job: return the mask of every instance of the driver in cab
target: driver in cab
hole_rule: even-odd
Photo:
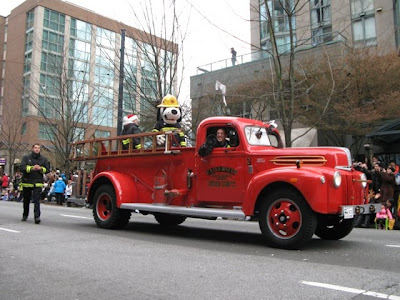
[[[218,128],[216,135],[212,134],[208,135],[205,143],[199,148],[198,153],[201,156],[206,156],[210,154],[214,148],[230,148],[230,146],[227,139],[226,140],[227,134],[226,129],[224,128]]]

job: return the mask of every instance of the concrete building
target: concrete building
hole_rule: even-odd
[[[271,44],[268,27],[266,5],[270,8],[272,20],[279,52],[284,57],[290,46],[289,21],[293,23],[295,49],[297,59],[317,57],[327,50],[331,56],[341,58],[348,48],[367,47],[373,48],[383,54],[399,48],[400,0],[300,0],[296,7],[296,14],[289,20],[280,4],[286,1],[270,0],[250,0],[250,24],[252,53],[237,56],[236,65],[231,65],[231,58],[199,67],[197,74],[191,77],[190,95],[192,100],[194,116],[194,124],[206,116],[200,113],[198,108],[204,107],[204,103],[208,100],[207,113],[213,115],[229,114],[266,120],[275,118],[274,112],[268,107],[262,111],[262,115],[255,111],[251,101],[229,105],[229,100],[234,100],[236,95],[228,93],[241,83],[250,82],[269,72],[272,68],[271,55]],[[294,146],[306,146],[318,144],[316,130],[312,130],[305,138],[297,140]],[[226,86],[228,107],[221,102],[221,92],[214,89],[217,80]],[[301,124],[295,124],[292,134],[294,138],[307,130]],[[291,6],[298,1],[291,0]]]
[[[55,151],[54,140],[61,139],[68,141],[116,135],[118,108],[120,66],[121,30],[125,29],[126,35],[125,42],[123,112],[143,114],[154,107],[160,100],[155,91],[157,78],[154,68],[154,46],[158,50],[159,60],[176,57],[176,44],[172,43],[70,3],[58,0],[28,0],[12,10],[10,16],[0,17],[0,51],[1,55],[0,94],[0,108],[2,132],[1,144],[3,151],[1,157],[7,157],[7,163],[10,167],[19,156],[18,151],[28,152],[32,143],[39,142],[49,149]],[[171,88],[168,92],[173,93],[176,88],[176,82],[168,82]],[[58,146],[63,147],[65,142],[60,141]],[[73,128],[60,128],[66,125]]]

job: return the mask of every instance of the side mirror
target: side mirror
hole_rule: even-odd
[[[232,147],[237,147],[238,145],[238,138],[236,132],[233,130],[232,129],[229,133],[229,145]]]

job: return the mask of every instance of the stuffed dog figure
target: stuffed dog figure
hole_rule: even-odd
[[[161,104],[156,107],[158,107],[157,116],[157,121],[152,132],[163,132],[176,130],[180,133],[175,135],[175,139],[172,140],[172,146],[186,147],[186,143],[185,139],[184,134],[181,130],[181,126],[180,123],[182,118],[182,114],[181,109],[176,98],[172,95],[168,94],[162,99]],[[165,135],[157,135],[157,143],[160,147],[165,144]]]

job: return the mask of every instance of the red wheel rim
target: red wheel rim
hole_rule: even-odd
[[[267,214],[268,222],[268,226],[273,234],[277,237],[284,239],[288,239],[294,236],[299,232],[301,228],[302,220],[301,212],[299,208],[296,203],[289,199],[279,199],[272,203],[269,209]]]
[[[101,194],[97,202],[96,208],[97,214],[100,219],[104,221],[110,218],[112,209],[112,203],[111,198],[108,194],[104,193],[105,194]]]

